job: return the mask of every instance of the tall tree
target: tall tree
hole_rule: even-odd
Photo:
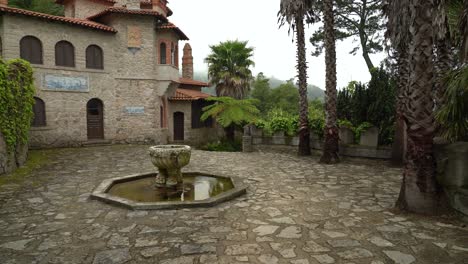
[[[315,22],[315,15],[312,8],[314,1],[312,0],[281,0],[280,6],[280,10],[278,13],[278,20],[280,27],[285,25],[287,23],[289,26],[289,33],[292,28],[296,35],[297,55],[298,82],[300,99],[299,105],[299,147],[298,154],[303,156],[311,154],[310,147],[310,130],[308,124],[308,111],[307,88],[307,74],[306,51],[305,43],[304,20],[308,22]]]
[[[325,51],[326,73],[326,88],[325,109],[326,116],[324,134],[324,143],[323,154],[320,161],[327,164],[339,162],[339,138],[337,124],[337,92],[336,87],[337,83],[336,76],[336,52],[333,8],[334,0],[323,0],[323,11],[325,34]]]
[[[64,7],[61,5],[55,3],[55,1],[51,0],[10,0],[9,2],[9,6],[15,7],[28,10],[54,15],[61,16],[63,16],[64,12]]]
[[[385,0],[384,11],[387,18],[387,26],[386,37],[389,41],[396,60],[397,94],[396,111],[396,124],[394,142],[392,152],[392,161],[398,164],[403,164],[406,147],[406,142],[405,137],[406,133],[405,129],[406,125],[404,117],[404,110],[405,100],[408,98],[407,94],[409,85],[409,75],[410,71],[409,66],[409,46],[411,38],[409,30],[410,16],[409,1],[405,0]]]
[[[271,91],[270,90],[269,79],[265,77],[265,75],[261,72],[260,72],[252,83],[252,86],[251,97],[256,99],[260,101],[259,102],[258,108],[262,114],[266,113],[269,107],[270,99],[270,95]]]
[[[222,42],[217,45],[210,46],[211,52],[205,59],[205,61],[208,65],[208,75],[211,85],[215,85],[217,96],[228,96],[237,99],[242,99],[246,97],[250,89],[250,84],[253,79],[252,73],[250,67],[254,66],[254,62],[252,61],[253,51],[253,47],[247,47],[248,42],[235,40],[236,41],[230,41]]]
[[[382,33],[385,27],[382,18],[382,8],[383,0],[335,0],[335,36],[337,40],[342,40],[348,38],[358,39],[359,45],[355,46],[351,52],[354,56],[360,49],[369,71],[375,67],[369,55],[383,51],[383,42]],[[325,41],[327,36],[322,26],[314,32],[310,40],[316,49],[312,54],[317,56],[321,54],[323,50]],[[318,6],[320,10],[323,6]]]
[[[434,13],[433,0],[409,0],[409,30],[412,40],[409,47],[409,85],[407,91],[408,98],[403,105],[403,116],[407,124],[408,145],[406,162],[404,170],[402,188],[397,204],[399,208],[419,213],[435,213],[440,209],[442,193],[441,189],[436,180],[436,172],[433,148],[433,141],[435,126],[433,112],[433,102],[432,91],[434,76],[434,57],[433,50],[434,44],[433,17]],[[394,15],[403,15],[403,13],[395,13]]]

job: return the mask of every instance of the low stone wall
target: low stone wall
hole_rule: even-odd
[[[243,145],[243,151],[246,152],[258,151],[266,146],[298,146],[300,138],[287,136],[282,132],[276,133],[271,136],[264,136],[262,130],[252,126],[244,128]],[[391,147],[381,147],[377,146],[378,134],[377,130],[377,136],[375,130],[370,129],[369,133],[363,132],[361,136],[361,142],[363,143],[358,145],[354,144],[340,144],[340,154],[344,156],[369,158],[390,159],[391,157]],[[313,134],[311,134],[310,141],[312,150],[323,150],[323,141]],[[347,143],[352,135],[346,134]],[[339,134],[341,135],[347,133],[345,132]]]

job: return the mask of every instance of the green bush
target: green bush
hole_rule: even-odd
[[[208,143],[200,148],[203,150],[209,151],[228,152],[238,152],[242,151],[242,142],[238,140],[236,140],[233,142],[222,139],[222,140],[215,142]]]
[[[23,144],[27,144],[28,140],[29,131],[33,114],[32,110],[34,102],[33,95],[34,97],[33,75],[32,68],[28,62],[20,59],[11,60],[6,62],[0,59],[0,130],[4,137],[9,152],[15,151],[16,146]]]
[[[362,123],[354,129],[355,137],[355,141],[357,142],[361,141],[360,140],[361,133],[374,126],[372,124],[367,122],[364,122]]]
[[[354,125],[351,122],[351,121],[344,119],[345,120],[340,119],[339,121],[338,119],[338,127],[343,127],[348,128],[354,131],[355,129]]]
[[[309,118],[309,127],[312,133],[316,134],[320,139],[322,139],[324,135],[325,121],[325,119],[320,117],[316,118]]]
[[[446,102],[439,110],[436,114],[436,120],[440,127],[439,132],[441,136],[452,142],[460,140],[468,141],[468,68],[468,64],[463,67],[449,72],[445,80],[447,88],[444,95]]]
[[[272,134],[272,133],[284,131],[288,136],[293,136],[297,133],[298,125],[298,118],[282,110],[278,109],[274,109],[268,112],[267,117],[266,126],[265,126],[267,134]]]

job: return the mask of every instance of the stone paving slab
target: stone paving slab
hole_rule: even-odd
[[[389,167],[384,161],[357,159],[345,159],[341,164],[330,166],[318,164],[318,156],[302,158],[289,153],[221,153],[193,151],[191,164],[185,170],[225,174],[230,174],[249,186],[247,195],[211,208],[188,209],[164,211],[131,211],[88,199],[89,195],[102,180],[131,174],[152,172],[154,169],[147,155],[147,146],[111,146],[51,151],[49,164],[35,171],[22,184],[0,185],[0,263],[162,263],[166,264],[187,263],[269,263],[312,264],[345,263],[349,264],[416,263],[468,263],[468,230],[462,223],[450,218],[437,218],[397,213],[392,208],[398,194],[401,178],[401,169]]]

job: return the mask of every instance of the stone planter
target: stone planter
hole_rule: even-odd
[[[445,169],[444,185],[455,188],[464,188],[468,189],[468,142],[457,142],[447,146],[446,149],[448,157],[448,162]]]
[[[443,163],[443,173],[439,179],[449,199],[451,206],[456,210],[462,213],[466,216],[468,216],[468,148],[468,142],[456,142],[448,145],[442,150],[438,151],[439,155],[448,157],[437,164]]]
[[[361,133],[359,145],[370,147],[377,147],[378,145],[378,136],[379,132],[377,127],[372,127]]]
[[[339,130],[339,137],[341,142],[339,143],[347,145],[355,143],[354,142],[354,132],[349,128],[345,127],[341,127]]]
[[[290,143],[290,145],[294,146],[298,146],[299,144],[299,137],[297,136],[293,137],[292,136]]]
[[[252,134],[252,136],[256,136],[259,137],[263,136],[263,130],[262,128],[258,128],[254,126],[254,127],[251,132]]]
[[[272,143],[275,145],[285,145],[286,143],[285,132],[283,131],[277,131],[279,132],[274,132],[272,139]]]

